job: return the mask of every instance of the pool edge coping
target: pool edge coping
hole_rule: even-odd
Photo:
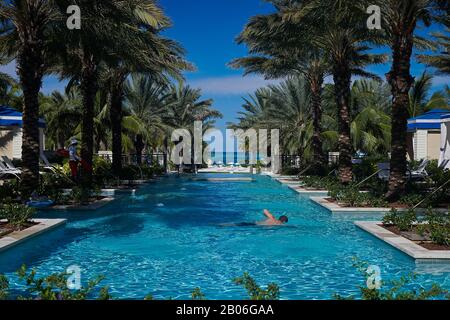
[[[16,231],[8,234],[1,238],[0,239],[0,253],[1,253],[30,239],[40,235],[44,233],[54,229],[66,223],[68,219],[32,219],[32,221],[37,223],[39,223],[21,231]]]
[[[324,208],[333,213],[386,213],[390,212],[393,208],[388,208],[366,207],[343,207],[336,203],[328,201],[325,197],[319,197],[310,197],[310,200]],[[398,211],[407,211],[407,209],[398,209]]]
[[[402,236],[396,234],[380,226],[383,223],[380,221],[355,221],[354,224],[361,229],[406,254],[416,260],[437,260],[450,261],[450,251],[438,250],[429,250]]]
[[[273,179],[283,185],[286,185],[287,187],[301,195],[312,197],[326,196],[329,192],[326,190],[313,190],[307,189],[302,187],[299,181],[295,181],[293,178],[277,177],[272,176]]]

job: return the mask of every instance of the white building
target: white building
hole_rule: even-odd
[[[22,157],[22,113],[8,107],[0,106],[0,156],[6,156],[10,159],[16,159],[20,160]],[[39,122],[40,146],[40,152],[42,153],[44,149],[44,130],[46,126],[44,120],[40,119]]]
[[[450,110],[438,109],[434,109],[422,115],[408,120],[408,152],[409,158],[418,161],[423,159],[436,160],[440,159],[441,139],[441,118],[445,116],[450,116]]]

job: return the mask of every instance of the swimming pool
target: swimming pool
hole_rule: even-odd
[[[447,265],[422,264],[416,265],[413,259],[360,230],[352,222],[356,220],[372,220],[366,216],[333,215],[288,188],[266,176],[255,176],[255,182],[211,182],[186,176],[180,177],[172,176],[143,187],[133,195],[125,195],[97,212],[41,213],[41,217],[63,217],[69,219],[67,225],[0,254],[0,272],[11,278],[11,287],[21,290],[15,272],[23,263],[37,270],[40,275],[64,271],[69,265],[81,266],[84,281],[101,274],[107,277],[102,284],[109,286],[113,295],[118,298],[141,299],[150,293],[156,298],[189,299],[193,289],[199,286],[209,299],[243,299],[246,291],[232,283],[233,278],[248,272],[261,284],[275,282],[281,287],[281,299],[331,299],[335,292],[343,295],[358,294],[358,286],[364,285],[364,279],[352,265],[353,256],[380,267],[383,279],[418,272],[417,284],[427,287],[434,282],[450,289],[450,275]],[[221,223],[252,221],[260,219],[265,208],[277,214],[289,215],[289,227],[277,228],[245,227],[219,227]],[[205,175],[204,178],[222,176],[215,174]]]

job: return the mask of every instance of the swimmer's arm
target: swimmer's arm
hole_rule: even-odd
[[[264,214],[268,219],[272,220],[276,220],[274,216],[267,210],[264,210]]]

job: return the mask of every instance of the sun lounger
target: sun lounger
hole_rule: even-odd
[[[0,162],[0,178],[4,176],[11,175],[15,176],[16,178],[20,179],[20,177],[21,171],[18,169],[10,169],[3,160],[1,161]]]
[[[430,161],[425,159],[426,160],[423,160],[417,169],[418,170],[411,171],[410,174],[410,178],[414,180],[421,180],[427,177],[428,175],[426,168],[428,165]]]
[[[58,172],[58,170],[52,165],[50,163],[45,155],[46,154],[41,153],[40,156],[40,158],[44,164],[42,167],[45,170],[51,171],[53,173],[57,174]]]
[[[424,159],[419,165],[417,169],[412,171],[408,169],[407,173],[406,174],[408,178],[408,179],[415,180],[421,180],[425,179],[428,175],[426,168],[430,162],[429,160]],[[390,176],[390,163],[386,162],[387,163],[378,163],[378,176],[381,180],[386,181],[388,181]]]
[[[19,170],[19,172],[21,171],[17,168],[15,166],[10,159],[6,156],[2,156],[2,161],[5,167],[10,170],[15,171],[15,170]]]

